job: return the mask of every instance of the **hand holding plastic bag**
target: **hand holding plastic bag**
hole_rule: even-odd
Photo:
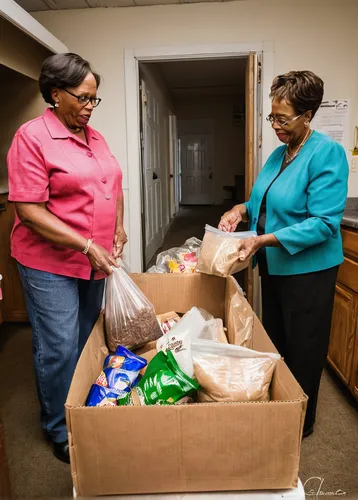
[[[234,274],[248,267],[249,260],[241,249],[242,243],[245,239],[257,237],[257,233],[252,231],[236,232],[224,232],[208,225],[205,225],[205,233],[197,266],[197,271],[202,273],[224,277]]]
[[[162,334],[153,306],[129,276],[123,266],[113,269],[113,273],[107,278],[106,294],[105,315],[106,332],[108,344],[111,351],[115,351],[118,345],[122,345],[128,349],[133,349],[151,341],[158,339]]]

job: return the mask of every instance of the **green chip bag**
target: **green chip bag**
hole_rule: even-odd
[[[133,391],[134,395],[133,399],[137,399],[135,393],[138,397],[140,405],[158,405],[174,404],[178,402],[200,388],[200,386],[197,382],[186,375],[180,368],[171,351],[166,353],[159,351],[149,364],[143,377],[139,382]]]

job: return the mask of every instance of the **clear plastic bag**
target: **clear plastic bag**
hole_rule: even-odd
[[[157,340],[157,350],[165,352],[171,351],[180,367],[189,377],[193,377],[194,371],[191,352],[191,344],[192,340],[208,339],[217,342],[223,342],[227,341],[223,324],[221,319],[216,319],[205,310],[193,306],[182,318],[177,324],[175,324],[167,334]]]
[[[202,340],[200,341],[193,341],[191,347],[195,378],[201,386],[199,393],[199,402],[228,402],[251,401],[269,401],[269,389],[276,364],[280,357],[278,353],[263,353],[242,347]]]
[[[107,278],[105,312],[105,318],[106,332],[109,349],[114,352],[119,344],[129,349],[132,349],[141,346],[162,336],[162,332],[156,317],[153,305],[148,300],[143,293],[132,280],[126,271],[123,266],[113,269],[113,273]]]
[[[257,236],[257,233],[253,231],[233,232],[224,232],[206,224],[205,229],[205,233],[197,265],[197,271],[202,273],[224,277],[237,273],[248,267],[249,263],[249,259],[239,260],[241,255],[240,250],[242,240],[251,237]]]
[[[252,341],[253,343],[252,334],[253,330],[254,314],[250,305],[245,299],[241,289],[238,286],[238,291],[234,294],[228,303],[225,315],[227,319],[227,323],[228,337],[231,344],[248,348],[252,348]]]
[[[201,245],[202,241],[194,237],[192,237],[185,242],[185,244],[180,247],[175,247],[171,249],[161,252],[157,257],[155,266],[153,266],[146,272],[151,273],[195,273],[197,262],[200,252]]]

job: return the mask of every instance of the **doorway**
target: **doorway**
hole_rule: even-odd
[[[258,172],[261,165],[260,157],[267,158],[272,148],[272,137],[265,132],[261,138],[262,108],[268,113],[270,104],[268,97],[263,98],[261,88],[261,80],[268,82],[272,80],[273,72],[273,51],[271,45],[266,43],[249,46],[245,44],[220,44],[213,46],[166,47],[127,49],[125,55],[125,77],[126,93],[128,161],[131,165],[131,175],[128,180],[129,202],[129,239],[136,242],[130,248],[130,263],[132,271],[141,271],[145,269],[146,265],[143,259],[144,247],[136,244],[140,240],[144,243],[141,232],[141,222],[144,217],[145,206],[143,202],[144,188],[141,180],[143,174],[140,154],[144,150],[135,146],[139,143],[139,105],[141,101],[139,91],[140,80],[139,75],[139,66],[144,63],[165,63],[192,62],[203,60],[237,59],[242,58],[251,59],[251,65],[247,66],[246,73],[251,70],[251,91],[245,95],[250,98],[250,106],[245,108],[245,115],[250,116],[251,138],[252,143],[250,147],[245,147],[245,169],[251,164],[251,174],[243,179],[246,183],[243,189],[246,194],[250,192],[252,183]],[[168,194],[162,198],[168,206],[169,226],[173,218],[173,211],[177,198],[173,201],[171,193],[179,193],[181,185],[175,183],[175,175],[171,169],[165,183],[164,189]],[[176,153],[182,158],[182,142],[179,138],[180,123],[177,116],[177,123],[178,137]],[[259,60],[262,54],[265,58],[265,66],[262,70],[261,79],[259,79]],[[235,189],[233,185],[228,184],[225,194],[229,196],[236,196],[229,193]],[[240,110],[236,108],[231,115],[237,118],[240,114]],[[214,176],[215,191],[218,185]],[[214,146],[214,159],[217,153]],[[176,116],[172,110],[170,116]],[[132,169],[138,164],[138,170]],[[250,55],[250,50],[257,53]],[[245,138],[249,137],[246,129]],[[207,131],[200,133],[207,136]],[[246,75],[246,83],[250,75]],[[141,205],[143,210],[137,210]],[[252,156],[249,162],[248,155]],[[181,175],[179,164],[179,176]],[[247,130],[247,121],[245,125]]]

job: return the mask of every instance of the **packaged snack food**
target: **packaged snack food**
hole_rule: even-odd
[[[180,321],[180,318],[176,312],[172,311],[172,312],[165,313],[160,315],[157,315],[157,319],[160,325],[161,329],[163,333],[164,334],[168,333],[175,324]]]
[[[238,232],[231,233],[222,231],[206,224],[205,229],[205,233],[197,266],[197,271],[202,273],[224,277],[234,274],[248,267],[249,259],[243,261],[239,260],[241,256],[240,249],[242,240],[251,237],[257,236],[257,233],[252,231]]]
[[[140,371],[146,366],[147,362],[145,359],[131,352],[122,346],[118,346],[116,350],[115,354],[107,356],[104,361],[103,369],[96,381],[92,386],[86,404],[88,406],[97,406],[126,404],[132,387],[138,382]]]
[[[109,349],[113,352],[119,344],[129,349],[133,349],[145,344],[162,336],[162,332],[156,317],[153,305],[149,301],[129,276],[123,267],[114,268],[112,273],[107,279],[106,293],[105,316],[106,333]]]
[[[199,384],[194,380],[187,376],[180,368],[171,351],[170,350],[167,354],[159,351],[149,364],[145,374],[134,389],[132,391],[132,400],[133,404],[148,405],[180,404],[195,391],[199,389]]]
[[[265,401],[269,399],[269,388],[275,367],[280,355],[276,353],[262,353],[242,347],[202,340],[192,342],[192,353],[196,379],[201,386],[199,393],[199,402],[228,402],[251,401]]]
[[[126,405],[130,403],[130,391],[122,391],[117,389],[104,387],[93,383],[86,402],[86,406],[111,406]]]

